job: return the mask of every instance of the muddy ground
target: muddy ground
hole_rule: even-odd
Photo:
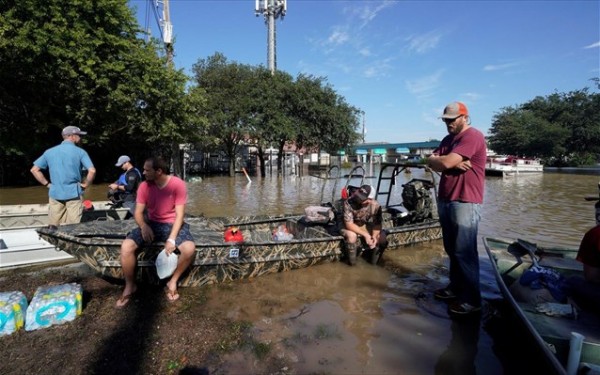
[[[205,288],[180,288],[181,300],[173,303],[167,301],[162,288],[143,286],[126,308],[119,310],[114,307],[116,299],[120,295],[121,286],[90,274],[85,268],[72,266],[65,268],[33,268],[0,272],[0,291],[19,290],[24,292],[30,302],[37,287],[72,282],[81,284],[84,290],[82,315],[74,321],[34,331],[20,330],[8,336],[0,336],[0,374],[221,374],[224,357],[227,353],[240,349],[249,356],[255,356],[256,373],[288,374],[288,366],[270,353],[268,344],[254,341],[251,335],[251,324],[243,321],[234,321],[218,311],[209,311],[205,306]]]
[[[161,287],[142,284],[126,308],[120,310],[114,307],[123,287],[119,283],[99,278],[81,262],[59,267],[32,267],[0,271],[0,291],[23,291],[30,302],[37,287],[73,282],[81,284],[84,290],[82,315],[70,322],[34,331],[20,331],[0,338],[0,374],[295,374],[425,374],[448,375],[483,374],[546,374],[546,371],[523,371],[522,362],[532,360],[531,345],[515,343],[515,327],[489,306],[480,322],[450,322],[445,311],[445,304],[425,298],[446,279],[440,245],[390,253],[382,269],[361,261],[354,268],[338,262],[258,278],[196,288],[180,288],[181,300],[169,303]]]

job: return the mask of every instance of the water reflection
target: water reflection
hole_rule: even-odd
[[[232,283],[207,287],[206,313],[222,313],[232,318],[252,322],[258,341],[271,343],[296,373],[399,373],[410,374],[469,373],[501,374],[519,365],[513,355],[502,355],[514,344],[513,335],[506,339],[510,344],[497,351],[499,340],[478,329],[480,324],[466,325],[448,320],[443,304],[414,297],[421,295],[429,296],[434,289],[447,283],[446,259],[440,240],[429,243],[385,252],[384,267],[374,267],[362,261],[355,268],[339,262]],[[479,236],[522,237],[538,243],[576,247],[586,229],[594,225],[594,205],[583,200],[584,196],[597,193],[598,176],[546,174],[486,179],[486,195]],[[212,216],[302,213],[305,207],[329,199],[333,191],[338,197],[345,178],[336,183],[309,176],[252,178],[250,185],[244,176],[212,177],[188,184],[189,194],[188,213]],[[0,189],[0,204],[46,203],[48,190],[41,187]],[[489,263],[480,243],[482,292],[485,298],[497,298],[497,288]],[[233,373],[249,373],[254,365],[252,357],[232,353],[228,365]],[[400,200],[401,184],[413,178],[424,178],[422,171],[415,170],[410,175],[402,174],[392,190],[392,199]],[[86,199],[105,200],[107,185],[94,185],[86,194]],[[498,336],[507,335],[502,328]]]
[[[477,374],[475,363],[477,352],[477,347],[479,339],[481,318],[478,316],[466,319],[458,320],[454,320],[451,325],[451,329],[452,337],[447,348],[439,358],[435,366],[435,375],[473,375]]]
[[[486,178],[486,195],[482,213],[482,220],[480,226],[480,235],[503,237],[523,237],[549,245],[576,247],[581,239],[583,233],[594,224],[594,215],[593,206],[582,198],[593,192],[598,180],[598,176],[573,175],[544,173],[542,174],[520,175],[504,178]]]
[[[374,338],[374,326],[384,318],[379,306],[390,275],[386,271],[363,262],[352,268],[338,262],[303,270],[282,273],[224,287],[218,286],[211,287],[207,305],[209,311],[223,311],[231,318],[252,321],[254,326],[254,338],[260,342],[272,343],[272,351],[287,362],[292,363],[295,373],[311,373],[318,369],[327,373],[348,373],[357,368],[362,368],[371,357],[370,344]],[[227,358],[226,373],[234,373],[238,370],[246,369],[251,372],[253,359],[233,354]]]

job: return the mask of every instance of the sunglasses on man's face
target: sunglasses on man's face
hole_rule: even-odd
[[[453,119],[443,119],[443,122],[447,123],[445,124],[450,124],[454,122],[458,119],[462,117],[462,116],[463,115],[459,116]]]

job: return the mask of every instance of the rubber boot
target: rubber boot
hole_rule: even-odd
[[[378,262],[380,258],[380,250],[379,246],[374,247],[376,248],[371,249],[371,256],[370,263],[374,265],[376,265]]]
[[[345,245],[347,253],[348,259],[348,264],[352,266],[356,264],[357,258],[357,244],[355,243],[346,243]]]
[[[385,244],[386,245],[382,245],[376,246],[373,250],[372,248],[371,259],[371,264],[376,265],[380,260],[384,252],[387,247],[387,240]]]

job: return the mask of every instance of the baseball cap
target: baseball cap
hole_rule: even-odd
[[[88,133],[84,131],[82,131],[79,127],[73,126],[67,126],[62,130],[62,134],[63,136],[70,135],[85,135]]]
[[[130,158],[126,155],[123,155],[119,157],[117,163],[116,162],[115,166],[120,167],[125,163],[128,162],[130,162]]]
[[[357,202],[362,203],[368,199],[374,199],[375,197],[375,191],[372,187],[371,185],[362,185],[355,193],[355,198]]]
[[[460,116],[467,116],[468,114],[468,110],[464,103],[458,102],[454,102],[449,104],[445,107],[443,114],[440,118],[445,119],[454,119]]]

